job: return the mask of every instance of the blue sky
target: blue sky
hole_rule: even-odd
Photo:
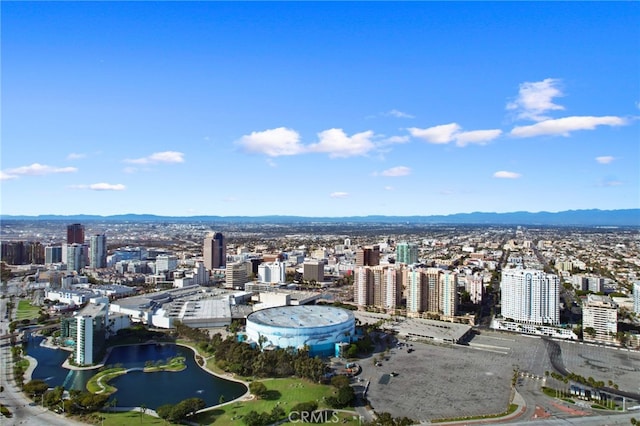
[[[328,2],[1,2],[2,91],[1,204],[2,214],[95,214],[148,213],[162,215],[288,215],[321,216],[447,214],[465,212],[556,211],[591,208],[612,209],[640,207],[640,4],[636,2],[358,3]]]

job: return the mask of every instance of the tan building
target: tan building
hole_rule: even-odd
[[[583,340],[588,341],[611,343],[616,343],[617,323],[617,306],[610,297],[592,294],[588,294],[587,300],[583,306]]]

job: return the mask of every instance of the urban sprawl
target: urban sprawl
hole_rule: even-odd
[[[3,221],[2,226],[2,289],[4,322],[11,322],[5,337],[22,337],[38,324],[37,320],[17,321],[10,313],[20,299],[38,307],[54,329],[47,343],[70,351],[69,368],[87,368],[101,364],[110,340],[120,331],[136,326],[167,333],[184,326],[232,337],[260,351],[283,349],[302,350],[325,361],[327,376],[346,375],[362,407],[353,411],[361,422],[389,421],[428,422],[438,419],[462,422],[493,415],[502,422],[569,421],[586,424],[604,424],[604,416],[620,415],[621,423],[606,417],[607,424],[634,424],[633,414],[640,405],[640,231],[632,227],[567,227],[317,223],[269,224],[126,222]],[[490,403],[461,402],[456,408],[452,400],[477,386]],[[369,349],[358,344],[365,336],[374,343]],[[438,396],[427,389],[438,387]],[[8,283],[16,284],[13,294]]]

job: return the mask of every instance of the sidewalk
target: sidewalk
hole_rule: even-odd
[[[527,408],[524,398],[514,389],[514,396],[512,402],[509,404],[516,404],[517,406],[514,412],[501,417],[496,417],[485,419],[464,420],[460,420],[448,422],[434,422],[436,423],[427,422],[421,424],[449,425],[448,426],[454,425],[458,426],[467,425],[471,426],[476,425],[483,425],[499,423],[513,420],[524,414]]]

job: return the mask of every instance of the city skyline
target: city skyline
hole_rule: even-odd
[[[2,215],[124,214],[248,216],[289,215],[316,217],[441,215],[471,212],[560,211],[582,209],[627,209],[640,207],[639,96],[639,4],[631,2],[615,3],[466,3],[410,2],[403,3],[121,2],[2,2]]]

